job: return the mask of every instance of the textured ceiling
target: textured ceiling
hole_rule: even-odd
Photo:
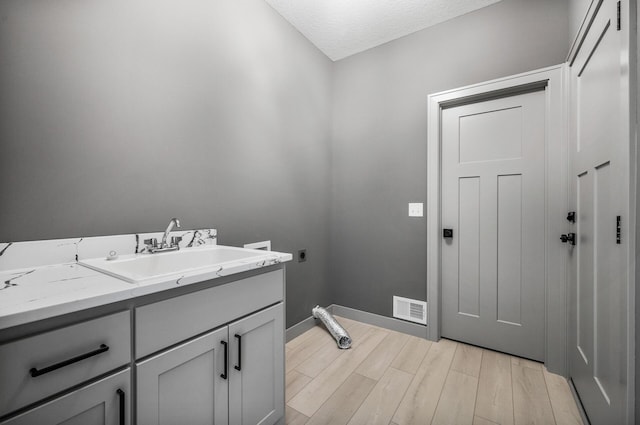
[[[501,0],[265,0],[270,5],[331,59],[335,61],[442,22],[500,1]]]

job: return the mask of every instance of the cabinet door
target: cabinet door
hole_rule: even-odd
[[[125,425],[130,423],[130,369],[121,372],[77,390],[1,423],[2,425]]]
[[[213,424],[220,425],[228,423],[228,387],[225,368],[225,345],[228,341],[227,336],[227,326],[171,349],[138,364],[137,371],[137,425]]]
[[[265,425],[275,424],[284,414],[284,315],[283,304],[281,303],[233,323],[229,326],[230,352],[229,411],[229,420],[231,424],[254,425],[258,424]]]

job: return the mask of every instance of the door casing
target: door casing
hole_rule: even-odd
[[[429,304],[427,334],[428,340],[439,341],[441,334],[441,142],[441,110],[450,106],[480,101],[519,93],[537,86],[544,86],[546,99],[545,142],[546,146],[545,167],[545,364],[549,371],[566,376],[568,372],[567,347],[568,305],[567,278],[567,248],[559,240],[560,235],[566,232],[566,220],[568,193],[568,164],[566,92],[566,65],[563,64],[430,95],[428,101],[427,226],[427,297]]]

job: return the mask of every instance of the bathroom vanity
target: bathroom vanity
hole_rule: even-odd
[[[82,265],[83,261],[98,257],[94,252],[112,252],[117,243],[86,238],[77,243],[72,261],[6,269],[7,265],[25,258],[19,251],[32,242],[0,245],[0,278],[4,284],[0,294],[0,425],[60,424],[275,424],[284,423],[284,336],[285,262],[292,260],[289,254],[204,245],[184,247],[183,251],[199,255],[223,249],[237,250],[228,261],[166,275],[127,281]],[[151,258],[165,264],[172,254],[133,254],[122,255],[123,262]],[[41,241],[51,247],[69,246],[57,241]],[[52,257],[45,247],[39,246],[35,251],[48,252],[40,258]],[[84,253],[80,246],[88,240],[84,248],[98,244]],[[59,291],[53,296],[52,285]]]

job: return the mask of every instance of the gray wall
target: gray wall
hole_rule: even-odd
[[[392,315],[392,294],[426,300],[426,218],[408,218],[407,202],[426,202],[427,96],[432,93],[564,62],[569,47],[567,34],[568,18],[568,2],[555,0],[504,0],[499,3],[335,63],[332,149],[333,161],[332,205],[331,276],[334,303],[387,316]]]
[[[287,324],[291,325],[309,316],[312,305],[331,303],[327,278],[329,231],[330,159],[329,131],[332,63],[262,0],[3,0],[0,9],[0,241],[31,240],[163,230],[172,216],[180,217],[184,228],[213,227],[219,229],[219,243],[235,245],[271,238],[275,250],[293,252],[305,247],[308,251],[308,262],[287,264],[288,294]]]
[[[568,3],[555,0],[507,0],[333,64],[261,0],[118,0],[107,2],[100,0],[5,0],[0,7],[0,241],[26,240],[162,230],[173,215],[179,217],[186,228],[215,226],[220,232],[220,243],[234,245],[271,238],[275,250],[293,252],[306,247],[308,262],[288,264],[288,326],[308,317],[311,306],[334,303],[390,316],[392,294],[424,299],[426,274],[425,219],[407,217],[407,201],[426,201],[426,98],[429,93],[562,62],[567,52]]]

